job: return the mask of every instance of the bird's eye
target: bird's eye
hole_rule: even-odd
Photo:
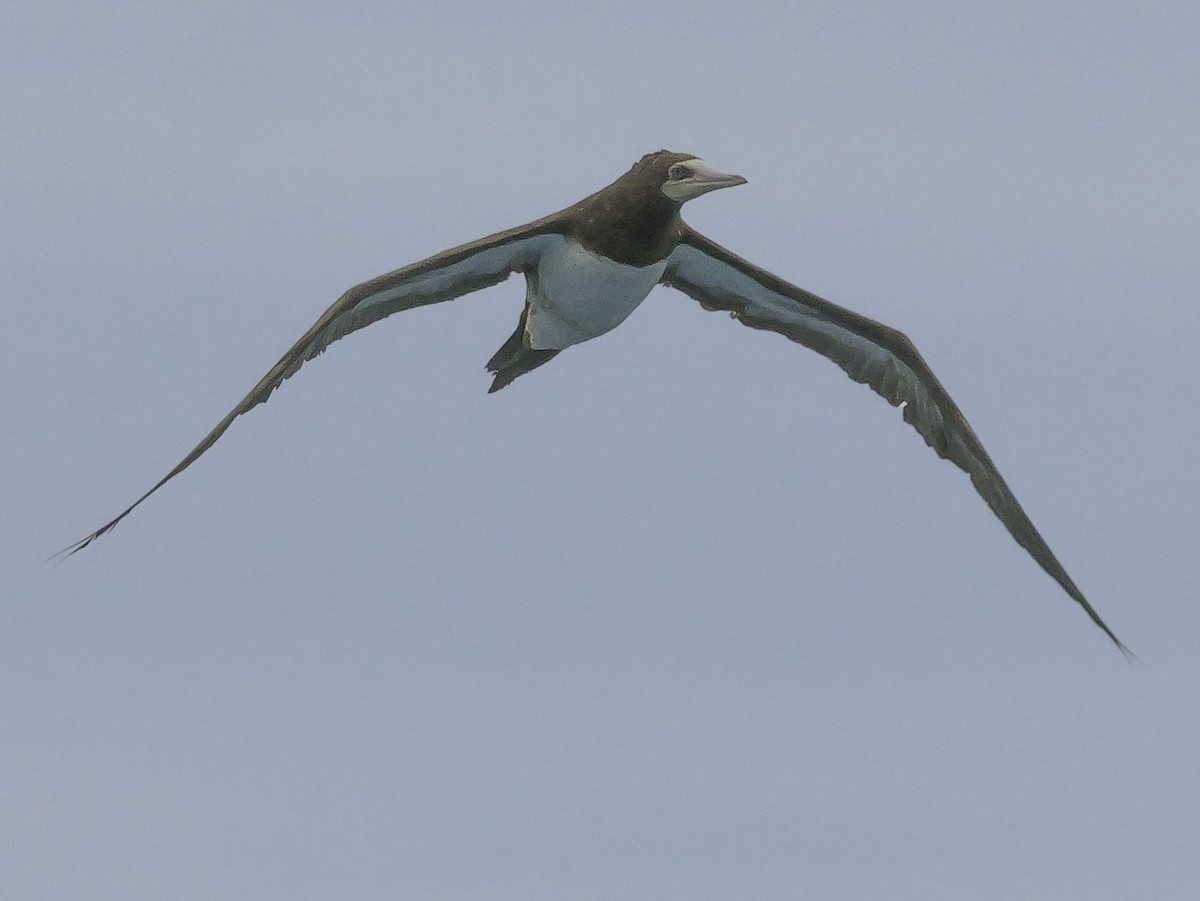
[[[669,169],[669,177],[674,181],[679,181],[691,177],[693,173],[692,169],[686,165],[676,164]]]

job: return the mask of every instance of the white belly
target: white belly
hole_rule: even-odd
[[[644,267],[620,264],[593,254],[571,239],[561,238],[542,253],[534,277],[528,279],[527,295],[530,308],[525,327],[533,349],[560,349],[589,340],[615,328],[644,300],[664,272],[666,260]]]

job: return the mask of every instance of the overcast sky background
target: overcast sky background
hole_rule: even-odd
[[[1200,886],[1200,487],[1195,390],[1200,319],[1200,5],[1182,3],[768,3],[446,4],[418,13],[392,3],[67,4],[0,4],[0,454],[0,768],[0,897],[17,899],[508,898],[1186,899]],[[175,464],[346,287],[440,250],[567,206],[661,147],[691,152],[750,181],[687,206],[691,225],[785,278],[907,332],[955,397],[1051,547],[1140,663],[1131,664],[1013,541],[956,469],[933,454],[890,406],[817,355],[658,288],[623,327],[488,396],[484,364],[515,327],[524,291],[517,279],[459,301],[396,316],[331,347],[108,537],[58,566],[45,558],[114,516]]]

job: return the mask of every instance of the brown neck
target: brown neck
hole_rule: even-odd
[[[586,249],[624,264],[646,267],[667,257],[678,242],[680,231],[680,204],[665,196],[657,186],[643,182],[618,182],[584,201],[575,215],[573,234]]]

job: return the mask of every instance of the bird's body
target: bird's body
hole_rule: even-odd
[[[661,151],[645,156],[616,182],[554,215],[449,250],[354,287],[333,304],[230,413],[176,467],[120,515],[66,551],[73,554],[113,528],[141,502],[203,454],[238,417],[264,401],[288,377],[338,339],[396,312],[451,299],[493,285],[520,271],[526,278],[526,300],[516,330],[486,365],[493,374],[492,392],[553,359],[562,350],[604,334],[621,324],[658,283],[674,287],[711,309],[725,311],[747,326],[776,332],[822,354],[896,406],[934,451],[966,471],[981,496],[1013,536],[1124,652],[1123,646],[1082,595],[1021,508],[961,412],[905,335],[829,302],[754,266],[688,227],[679,216],[683,203],[712,190],[746,183],[742,177],[720,173],[691,155]]]
[[[555,236],[544,250],[536,268],[527,274],[526,298],[528,313],[525,327],[531,348],[541,350],[559,350],[597,337],[620,325],[647,296],[664,274],[666,258],[641,266],[617,262],[587,249],[574,238]]]

